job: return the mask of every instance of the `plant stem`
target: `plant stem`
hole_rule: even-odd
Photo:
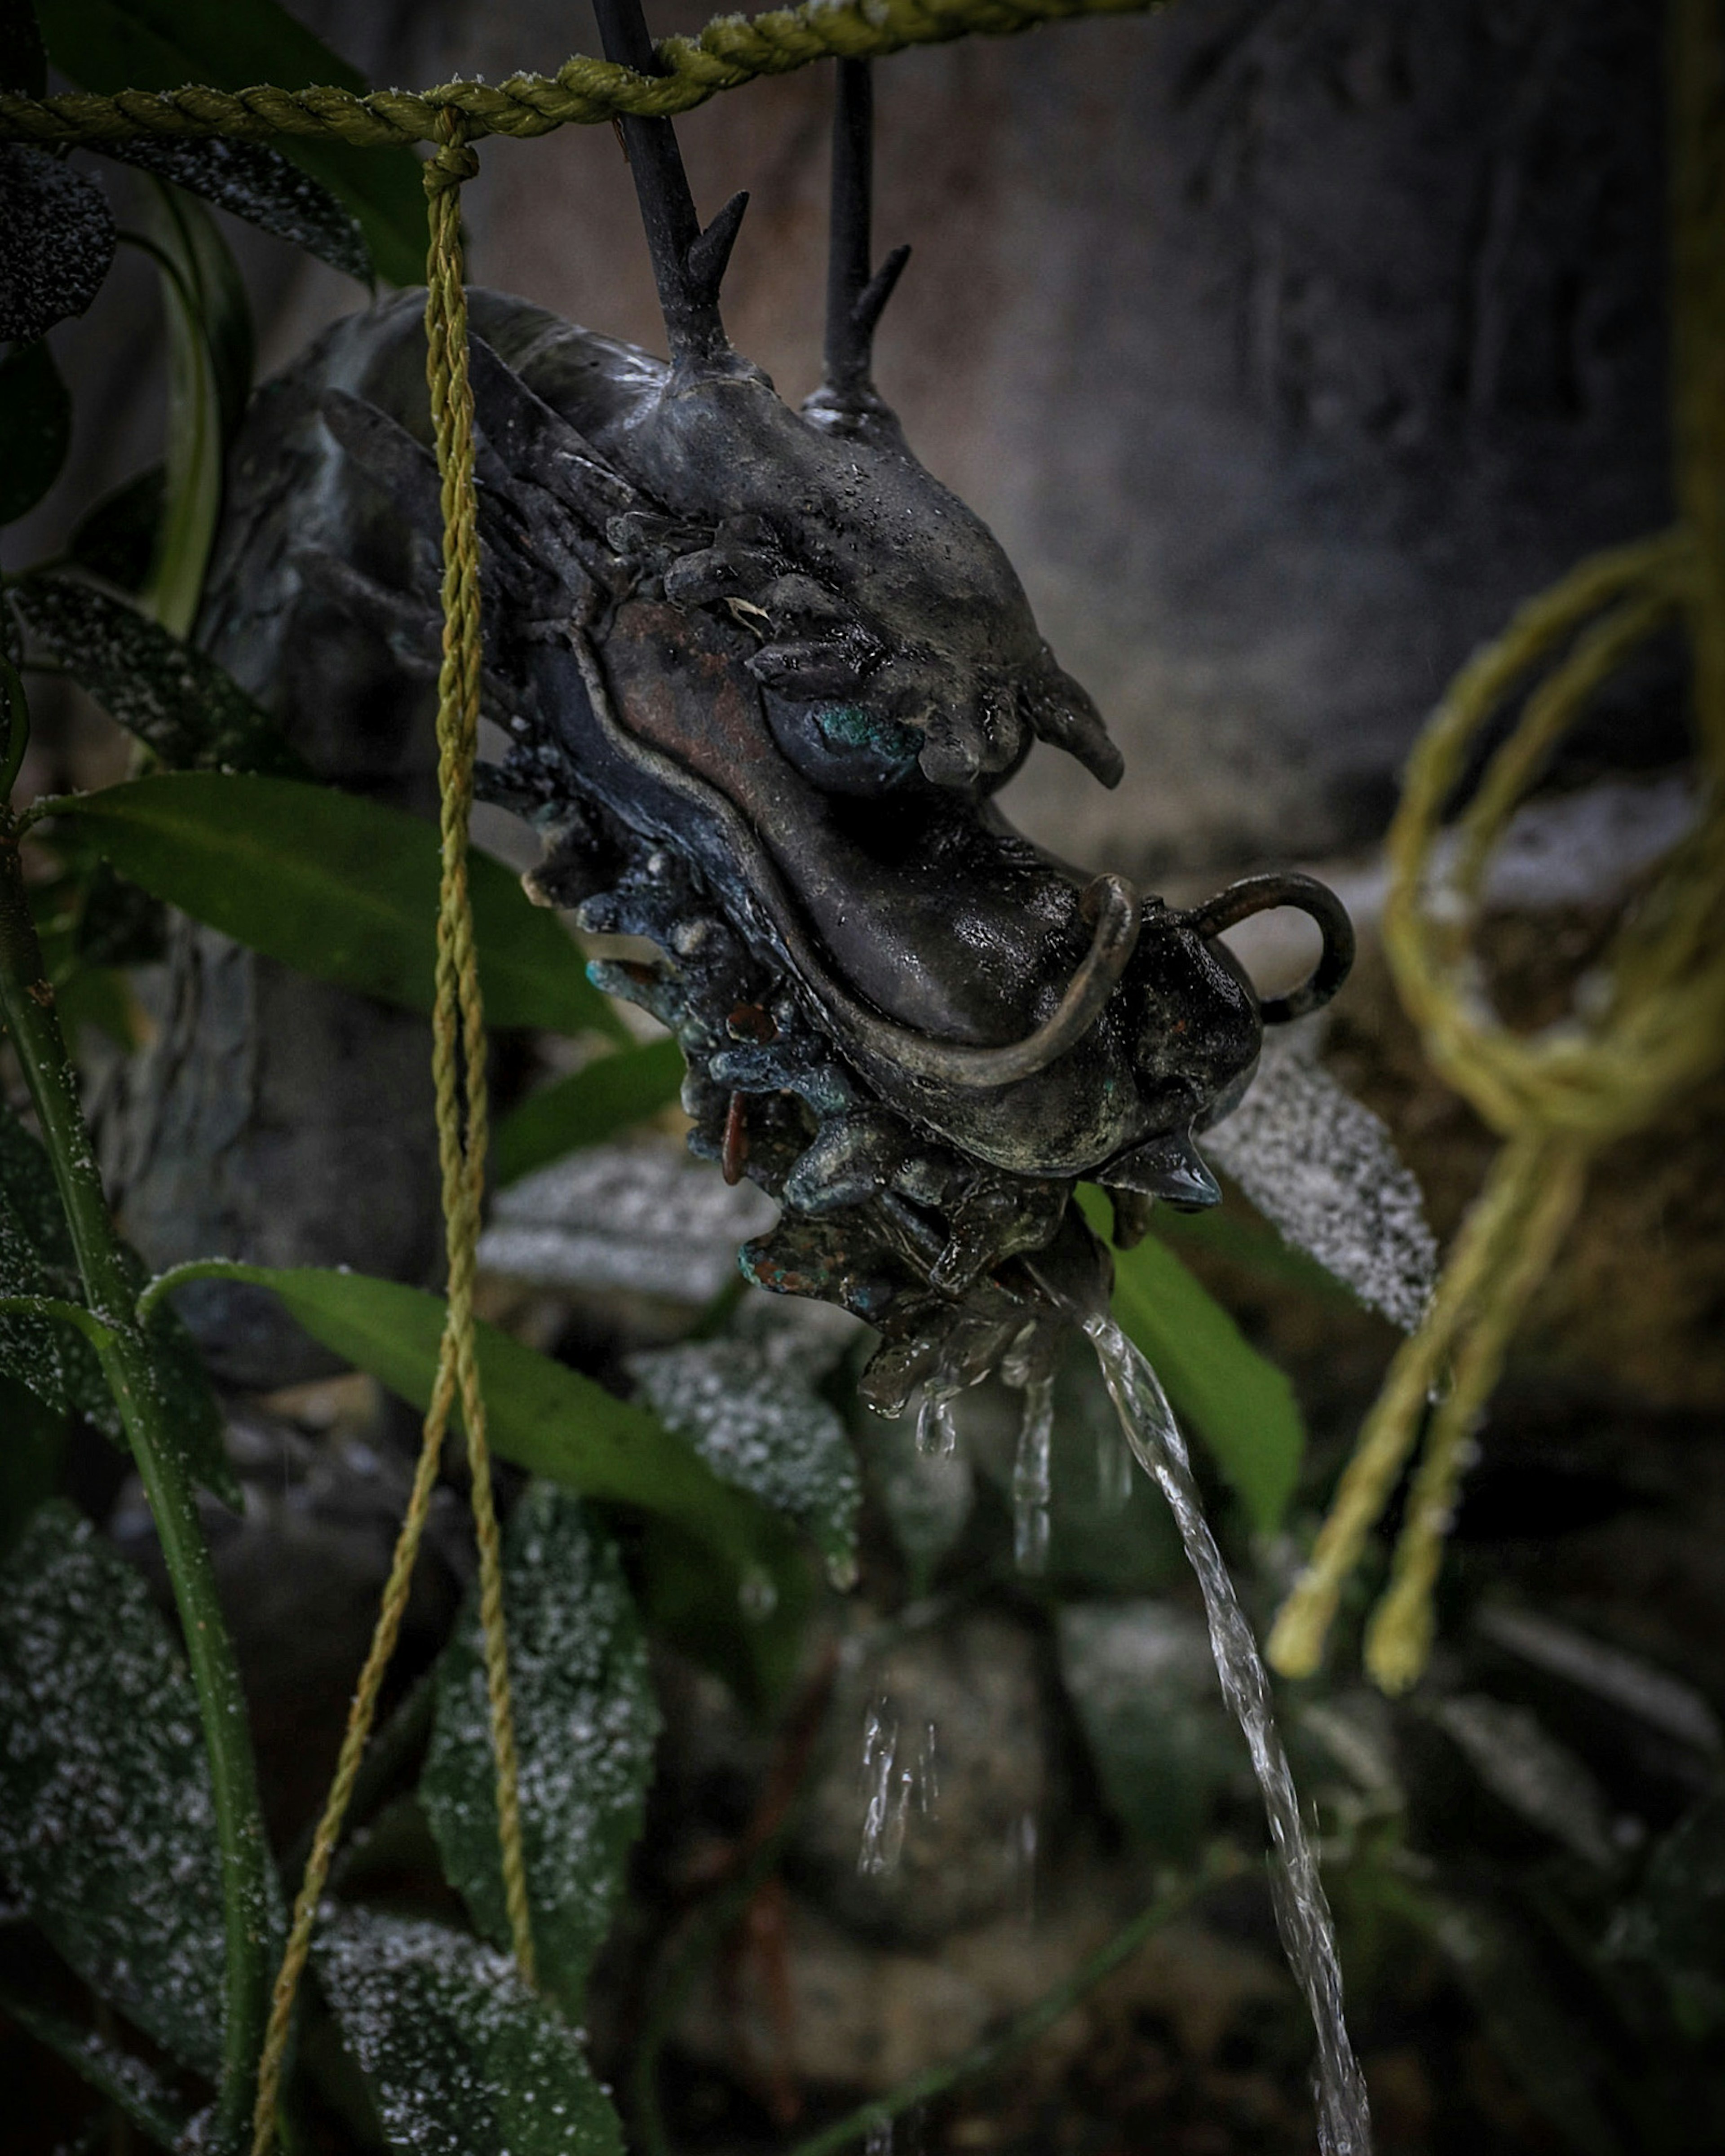
[[[864,2104],[793,2147],[787,2156],[834,2156],[905,2112],[983,2073],[1026,2046],[1055,2024],[1159,1929],[1189,1907],[1207,1890],[1238,1871],[1238,1863],[1214,1859],[1198,1872],[1163,1891],[1148,1907],[1069,1975],[1000,2030],[951,2061],[911,2076],[886,2094]]]
[[[138,1317],[125,1253],[110,1218],[28,904],[20,861],[18,819],[0,803],[0,1009],[32,1098],[68,1223],[90,1315],[107,1330],[95,1342],[146,1491],[176,1600],[203,1717],[221,1854],[226,1950],[223,2070],[214,2120],[216,2147],[236,2146],[248,2122],[268,1995],[270,1866],[243,1695],[182,1448],[161,1402],[151,1345]]]

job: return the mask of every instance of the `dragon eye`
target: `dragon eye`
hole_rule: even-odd
[[[877,794],[898,786],[915,770],[922,744],[919,732],[857,703],[796,701],[768,691],[764,698],[769,724],[780,749],[799,773],[823,792],[851,794]]]

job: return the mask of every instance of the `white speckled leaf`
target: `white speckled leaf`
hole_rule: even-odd
[[[853,1568],[861,1484],[855,1454],[839,1415],[814,1390],[815,1368],[794,1337],[767,1334],[757,1339],[726,1337],[639,1354],[629,1363],[644,1399],[666,1426],[688,1440],[716,1475],[787,1515],[808,1531],[831,1568],[842,1578]]]
[[[525,1989],[508,1958],[441,1926],[352,1910],[322,1928],[315,1948],[316,1969],[349,2046],[371,2087],[392,2149],[417,2156],[621,2156],[622,2138],[616,2114],[587,2063],[581,2035]]]
[[[629,1851],[639,1834],[660,1722],[640,1626],[612,1539],[573,1496],[548,1483],[534,1483],[519,1503],[506,1532],[505,1590],[525,1854],[541,1980],[571,2012],[578,2012],[588,1969],[608,1930]],[[419,1791],[450,1881],[462,1893],[479,1932],[501,1946],[509,1936],[499,1853],[488,1702],[476,1608],[470,1606],[439,1666],[434,1727]]]
[[[0,1102],[0,1295],[52,1297],[81,1305],[85,1300],[69,1234],[46,1152],[16,1116]],[[95,1349],[77,1327],[59,1319],[0,1314],[0,1370],[27,1387],[52,1410],[80,1414],[118,1445],[126,1444],[123,1425]],[[197,1482],[238,1510],[243,1496],[226,1454],[221,1414],[194,1342],[178,1315],[164,1305],[153,1314],[148,1330],[154,1353],[152,1373],[167,1432]],[[141,1260],[128,1250],[126,1254],[134,1285],[141,1290],[149,1275]]]
[[[73,1968],[178,2059],[208,2075],[219,2068],[224,1947],[219,1857],[208,1768],[193,1681],[141,1578],[71,1507],[53,1502],[38,1511],[0,1575],[0,1868]],[[275,1906],[257,1912],[261,1929],[275,1930],[280,1913]]]
[[[1308,1254],[1365,1303],[1408,1331],[1419,1323],[1435,1281],[1439,1255],[1419,1188],[1380,1119],[1345,1091],[1317,1061],[1318,1034],[1309,1022],[1266,1038],[1260,1071],[1239,1107],[1203,1138],[1204,1149],[1292,1245]]]

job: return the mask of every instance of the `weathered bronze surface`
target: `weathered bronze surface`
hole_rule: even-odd
[[[686,1053],[692,1146],[783,1200],[781,1224],[742,1259],[761,1286],[839,1301],[882,1331],[868,1389],[880,1406],[972,1381],[1014,1348],[1021,1368],[1052,1349],[1055,1303],[1022,1259],[1080,1305],[1106,1293],[1107,1259],[1068,1202],[1080,1177],[1111,1191],[1118,1240],[1141,1234],[1150,1203],[1211,1204],[1219,1194],[1192,1141],[1250,1082],[1264,1024],[1317,1006],[1346,975],[1352,937],[1338,902],[1305,877],[1257,878],[1184,915],[1110,875],[1091,878],[1018,836],[991,798],[1040,739],[1116,784],[1122,762],[1090,698],[1055,662],[1009,563],[986,527],[917,463],[870,379],[871,332],[905,255],[869,270],[867,73],[840,66],[825,382],[798,412],[725,339],[716,294],[744,198],[700,228],[669,122],[624,123],[671,346],[669,363],[497,294],[471,295],[486,599],[487,699],[512,746],[485,787],[543,833],[537,889],[591,928],[650,937],[660,963],[598,968],[604,986],[650,1009]],[[408,665],[433,663],[437,482],[429,453],[418,296],[406,294],[333,331],[295,369],[291,403],[311,395],[342,454],[301,572],[388,635]],[[1216,936],[1245,914],[1283,903],[1307,910],[1324,933],[1324,958],[1306,988],[1265,1007]],[[380,575],[362,573],[340,541],[344,521],[376,521],[380,490],[414,534]],[[602,0],[601,26],[612,56],[651,65],[637,7]]]

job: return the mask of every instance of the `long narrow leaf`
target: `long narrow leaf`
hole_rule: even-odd
[[[230,90],[268,82],[290,88],[326,84],[363,92],[365,80],[275,0],[38,0],[38,13],[51,61],[79,86],[110,95],[125,89],[166,90],[198,82]],[[364,230],[378,274],[395,283],[417,283],[424,275],[425,239],[424,196],[417,158],[412,151],[295,140],[283,144],[285,151],[347,204]]]
[[[578,1493],[668,1518],[742,1573],[768,1571],[783,1558],[788,1537],[763,1507],[719,1480],[689,1445],[644,1410],[619,1399],[589,1379],[482,1322],[478,1327],[479,1363],[492,1446],[503,1458]],[[444,1301],[424,1291],[365,1275],[313,1268],[275,1268],[212,1262],[209,1273],[270,1287],[312,1337],[422,1409],[430,1400],[445,1318]]]
[[[229,251],[202,206],[170,186],[152,182],[152,224],[167,331],[168,414],[164,507],[141,604],[171,634],[184,638],[195,620],[222,501],[225,440],[237,426],[249,388],[254,341],[249,304]]]
[[[430,824],[381,804],[321,787],[264,776],[187,773],[157,776],[57,803],[55,813],[78,817],[117,871],[147,891],[252,948],[320,978],[421,1011],[432,1009],[439,882],[439,836]],[[617,1014],[587,979],[578,950],[553,915],[531,904],[511,873],[485,856],[472,854],[469,866],[486,1014],[493,1024],[622,1035]]]
[[[1150,1235],[1132,1250],[1115,1252],[1115,1319],[1153,1363],[1177,1412],[1205,1442],[1256,1529],[1269,1531],[1279,1523],[1295,1486],[1305,1443],[1303,1420],[1287,1378],[1250,1346],[1231,1318],[1163,1243]],[[1098,1192],[1086,1187],[1081,1201],[1093,1225],[1101,1227],[1107,1219],[1106,1203]]]
[[[665,1040],[596,1059],[580,1070],[534,1092],[501,1120],[494,1134],[493,1168],[500,1188],[574,1150],[594,1144],[661,1111],[677,1099],[684,1072],[684,1059],[675,1040]]]
[[[302,248],[365,285],[375,281],[371,257],[361,224],[323,184],[280,152],[261,143],[141,136],[100,144],[101,153],[151,172],[276,237]]]

